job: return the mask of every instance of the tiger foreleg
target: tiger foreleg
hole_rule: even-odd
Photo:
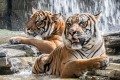
[[[12,44],[19,44],[19,43],[31,45],[35,46],[41,53],[45,53],[48,54],[53,50],[56,48],[56,44],[52,41],[45,40],[41,40],[32,38],[22,37],[13,37],[8,41]]]
[[[66,63],[64,69],[63,68],[62,72],[60,76],[63,78],[73,78],[81,76],[87,71],[92,70],[100,69],[107,66],[107,59],[105,58],[92,58],[90,59],[85,59],[77,60]]]

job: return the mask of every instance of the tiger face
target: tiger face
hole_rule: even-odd
[[[96,16],[86,13],[82,13],[84,14],[76,14],[72,16],[69,17],[66,21],[65,37],[65,44],[69,47],[73,49],[80,49],[84,47],[85,47],[86,44],[92,40],[92,45],[94,45],[94,42],[98,36],[97,33],[98,35],[98,30],[96,26],[97,18],[98,15],[94,15]]]
[[[32,15],[28,22],[27,21],[26,29],[26,33],[35,37],[36,36],[38,35],[43,38],[51,36],[53,29],[52,28],[53,24],[52,24],[56,18],[56,16],[50,12],[48,11],[39,10],[38,12],[38,10],[34,10]]]

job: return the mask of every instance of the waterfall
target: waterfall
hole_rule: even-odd
[[[102,15],[99,23],[99,27],[102,33],[102,34],[118,31],[120,31],[120,4],[119,6],[120,2],[119,0],[38,0],[38,2],[37,9],[48,10],[55,13],[59,13],[59,12],[63,13],[63,14],[68,16],[75,13],[81,13],[85,12],[93,14],[95,14],[99,12],[102,12]]]

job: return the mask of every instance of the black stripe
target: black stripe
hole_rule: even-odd
[[[90,22],[90,32],[91,30],[91,23],[90,18],[93,18],[91,17],[86,14],[83,14],[88,17],[88,19]],[[92,33],[92,32],[91,31],[91,33]]]
[[[64,35],[67,40],[67,29],[65,27],[64,34]]]
[[[82,57],[81,53],[79,53],[79,50],[76,50],[81,57],[83,60],[83,55]]]
[[[90,20],[90,30],[92,34],[92,29],[91,31],[92,27],[92,24]]]
[[[82,55],[87,58],[84,54],[85,54],[87,53],[83,53],[83,52],[79,50],[75,50]],[[82,56],[82,58],[83,58],[83,57]]]
[[[42,71],[41,66],[40,68],[39,60],[35,61],[38,63],[36,65],[38,68],[39,69]],[[40,59],[41,61],[41,58]]]
[[[54,27],[53,33],[54,35],[57,31],[57,28]]]
[[[48,69],[45,71],[49,71],[50,70],[50,66],[53,60],[53,57],[51,58],[52,55],[51,54],[49,59],[48,57],[49,63],[47,63],[47,65]]]
[[[71,61],[72,60],[69,60],[63,63],[64,64],[65,64]]]
[[[89,19],[84,23],[87,23],[85,26],[86,28],[88,24]]]
[[[91,39],[90,37],[87,41],[86,40],[84,45],[86,45]]]
[[[76,55],[73,53],[69,53],[71,54],[77,58],[78,59]]]
[[[92,47],[86,50],[81,49],[84,51],[87,51],[93,48],[94,46],[93,44]],[[84,46],[83,48],[85,48]],[[86,54],[88,54],[87,52]]]
[[[104,54],[103,52],[101,55],[100,53],[100,56]]]
[[[96,33],[95,35],[96,31],[95,26],[96,26],[96,22],[89,14],[89,16],[92,20],[94,23],[94,36],[96,36]]]
[[[45,31],[47,32],[50,26],[50,21],[48,21],[47,28]]]
[[[95,24],[96,24],[96,21],[91,17],[91,15],[86,15],[89,19],[92,19],[93,22],[94,22],[94,34],[93,35],[96,36],[95,32],[96,33]],[[90,24],[90,27],[91,27],[91,24]],[[91,22],[90,22],[91,23]]]
[[[34,65],[34,68],[35,72],[32,72],[36,74],[37,72],[38,74],[38,71],[36,67]]]
[[[103,43],[103,41],[100,46],[94,53],[91,58],[93,57],[98,50],[102,47]]]
[[[49,67],[51,63],[48,63],[44,65],[44,72],[49,71]]]

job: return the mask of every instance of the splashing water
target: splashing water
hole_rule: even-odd
[[[41,0],[43,1],[39,0],[38,2],[38,6],[37,9],[49,10],[49,11],[57,13],[61,12],[62,13],[69,16],[70,15],[76,13],[81,13],[85,12],[93,14],[95,14],[99,12],[102,12],[102,14],[99,25],[100,29],[102,32],[102,34],[108,33],[109,32],[120,31],[120,7],[119,3],[120,5],[120,0]]]

